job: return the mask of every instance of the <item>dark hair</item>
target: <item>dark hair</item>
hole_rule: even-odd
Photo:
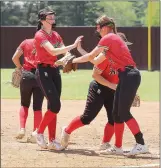
[[[45,20],[47,15],[50,15],[55,14],[53,15],[57,14],[52,10],[46,8],[41,10],[38,12],[38,23],[36,31],[39,31],[40,30],[42,25],[41,20]]]
[[[114,33],[117,34],[117,30],[114,20],[112,18],[110,19],[112,24],[113,24],[113,28],[112,28]]]
[[[42,25],[41,21],[39,21],[37,26],[36,31],[39,31],[40,30]]]
[[[45,20],[47,15],[51,15],[54,14],[55,15],[56,14],[55,11],[48,9],[43,9],[39,11],[38,16],[39,22],[41,20]]]
[[[115,23],[113,19],[106,16],[106,15],[102,15],[104,16],[99,17],[96,22],[97,25],[100,25],[100,29],[101,28],[105,26],[111,27],[114,33],[117,34],[117,31]]]

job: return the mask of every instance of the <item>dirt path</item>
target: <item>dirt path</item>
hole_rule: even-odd
[[[141,108],[132,108],[133,115],[137,119],[144,134],[145,140],[152,154],[140,155],[134,158],[129,158],[122,156],[102,155],[97,152],[103,133],[103,129],[106,122],[106,116],[105,111],[103,108],[95,120],[88,126],[81,128],[73,133],[71,137],[71,143],[67,150],[60,152],[56,152],[42,151],[36,144],[32,144],[26,143],[26,136],[22,142],[17,142],[14,138],[18,130],[19,124],[18,120],[19,100],[1,100],[1,163],[2,167],[112,167],[116,166],[120,167],[125,166],[138,166],[152,164],[159,164],[159,102],[141,102]],[[61,127],[68,124],[72,119],[78,115],[82,114],[84,109],[85,101],[62,101],[62,109],[58,116],[57,137],[59,139],[61,131]],[[128,148],[133,146],[135,142],[133,137],[127,127],[125,128],[124,143],[124,148]],[[33,122],[33,115],[31,107],[30,110],[27,122],[27,136],[31,134]],[[46,109],[46,101],[43,108],[45,112]],[[159,167],[158,165],[153,167]]]

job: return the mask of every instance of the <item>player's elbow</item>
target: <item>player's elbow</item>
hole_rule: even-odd
[[[17,59],[14,55],[12,58],[13,63],[14,61],[15,63]]]
[[[89,53],[89,61],[93,60],[95,58],[93,54],[91,53]]]

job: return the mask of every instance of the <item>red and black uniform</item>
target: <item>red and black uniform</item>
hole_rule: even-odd
[[[90,84],[88,92],[86,104],[84,112],[85,113],[81,116],[81,120],[83,124],[89,124],[97,115],[101,109],[104,104],[104,106],[105,108],[107,113],[108,121],[112,126],[114,124],[113,119],[112,113],[114,96],[115,91],[101,84],[94,80],[90,83]],[[113,83],[117,84],[118,82],[118,77],[116,73],[114,71],[112,72],[108,63],[108,61],[107,59],[100,64],[94,67],[95,68],[101,72],[101,76],[103,77],[110,82]]]
[[[90,122],[94,120],[95,116],[96,117],[103,106],[105,107],[107,114],[108,121],[105,127],[104,131],[104,135],[103,142],[109,142],[111,139],[113,135],[114,131],[114,122],[112,112],[113,107],[114,95],[115,91],[101,84],[94,80],[90,83],[89,87],[86,104],[84,112],[82,115],[77,117],[73,120],[72,121],[65,130],[68,134],[70,134],[76,129],[80,127],[85,125],[90,124]],[[117,84],[118,82],[118,77],[116,71],[111,71],[108,60],[106,59],[100,64],[94,67],[95,68],[100,72],[102,77],[103,77],[110,82],[113,83]]]
[[[35,57],[35,53],[36,51],[34,45],[34,39],[26,39],[21,43],[17,49],[22,51],[24,56],[24,61],[23,65],[22,78],[20,84],[21,103],[22,106],[29,108],[32,94],[33,94],[33,110],[36,111],[42,110],[42,106],[43,100],[44,97],[42,92],[37,83],[35,76],[36,66]]]
[[[37,53],[36,52],[37,69],[36,73],[38,81],[43,92],[48,101],[48,109],[49,109],[54,113],[58,113],[60,109],[61,105],[60,103],[61,87],[62,87],[61,80],[61,76],[59,70],[59,68],[53,64],[57,61],[57,55],[53,56],[48,52],[46,50],[43,46],[42,48],[42,44],[48,41],[56,48],[61,47],[63,44],[63,42],[60,36],[57,32],[53,31],[52,32],[51,34],[47,34],[44,30],[40,29],[35,35],[35,45]]]
[[[144,145],[144,141],[142,137],[142,134],[136,121],[133,117],[130,111],[131,106],[141,81],[141,76],[139,71],[136,67],[136,65],[132,57],[128,48],[125,43],[121,39],[119,36],[113,33],[110,33],[106,35],[99,41],[99,46],[104,46],[108,47],[107,51],[106,52],[106,56],[109,62],[111,68],[118,71],[119,82],[115,93],[115,97],[114,102],[113,111],[115,126],[116,141],[115,144],[116,147],[121,147],[122,145],[122,139],[124,127],[124,123],[125,121],[127,125],[135,137],[137,143]]]
[[[27,116],[28,116],[28,109],[30,105],[31,99],[32,94],[33,96],[33,102],[34,120],[34,130],[38,127],[42,118],[42,105],[44,97],[43,93],[42,93],[40,88],[36,80],[35,72],[36,70],[35,53],[36,51],[34,45],[34,39],[26,39],[21,43],[17,49],[18,50],[22,51],[24,56],[24,60],[22,73],[22,77],[20,83],[20,90],[21,100],[20,119],[20,126],[21,128],[25,128]]]
[[[48,126],[49,140],[50,141],[54,140],[56,135],[57,114],[60,111],[61,105],[60,99],[61,93],[62,84],[60,72],[58,67],[54,64],[57,59],[57,55],[53,56],[41,45],[46,42],[50,42],[54,47],[54,48],[58,48],[62,46],[63,44],[62,38],[60,36],[57,32],[53,31],[52,32],[51,34],[47,34],[44,30],[41,29],[35,33],[35,45],[37,53],[36,52],[37,67],[36,74],[39,85],[44,94],[47,99],[48,103],[48,109],[43,118],[37,132],[40,134],[43,134],[46,127]]]

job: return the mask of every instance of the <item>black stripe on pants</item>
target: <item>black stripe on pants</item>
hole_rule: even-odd
[[[119,83],[116,90],[115,94],[113,110],[114,120],[117,123],[122,123],[127,121],[133,117],[131,113],[130,114],[130,109],[135,96],[138,88],[140,84],[141,80],[141,76],[139,70],[135,68],[127,67],[123,72],[119,71]]]
[[[58,113],[60,111],[61,105],[60,98],[62,85],[61,80],[61,76],[59,70],[59,68],[51,67],[44,67],[40,65],[38,65],[36,72],[37,80],[44,94],[48,101],[48,109],[53,112],[56,113]]]

